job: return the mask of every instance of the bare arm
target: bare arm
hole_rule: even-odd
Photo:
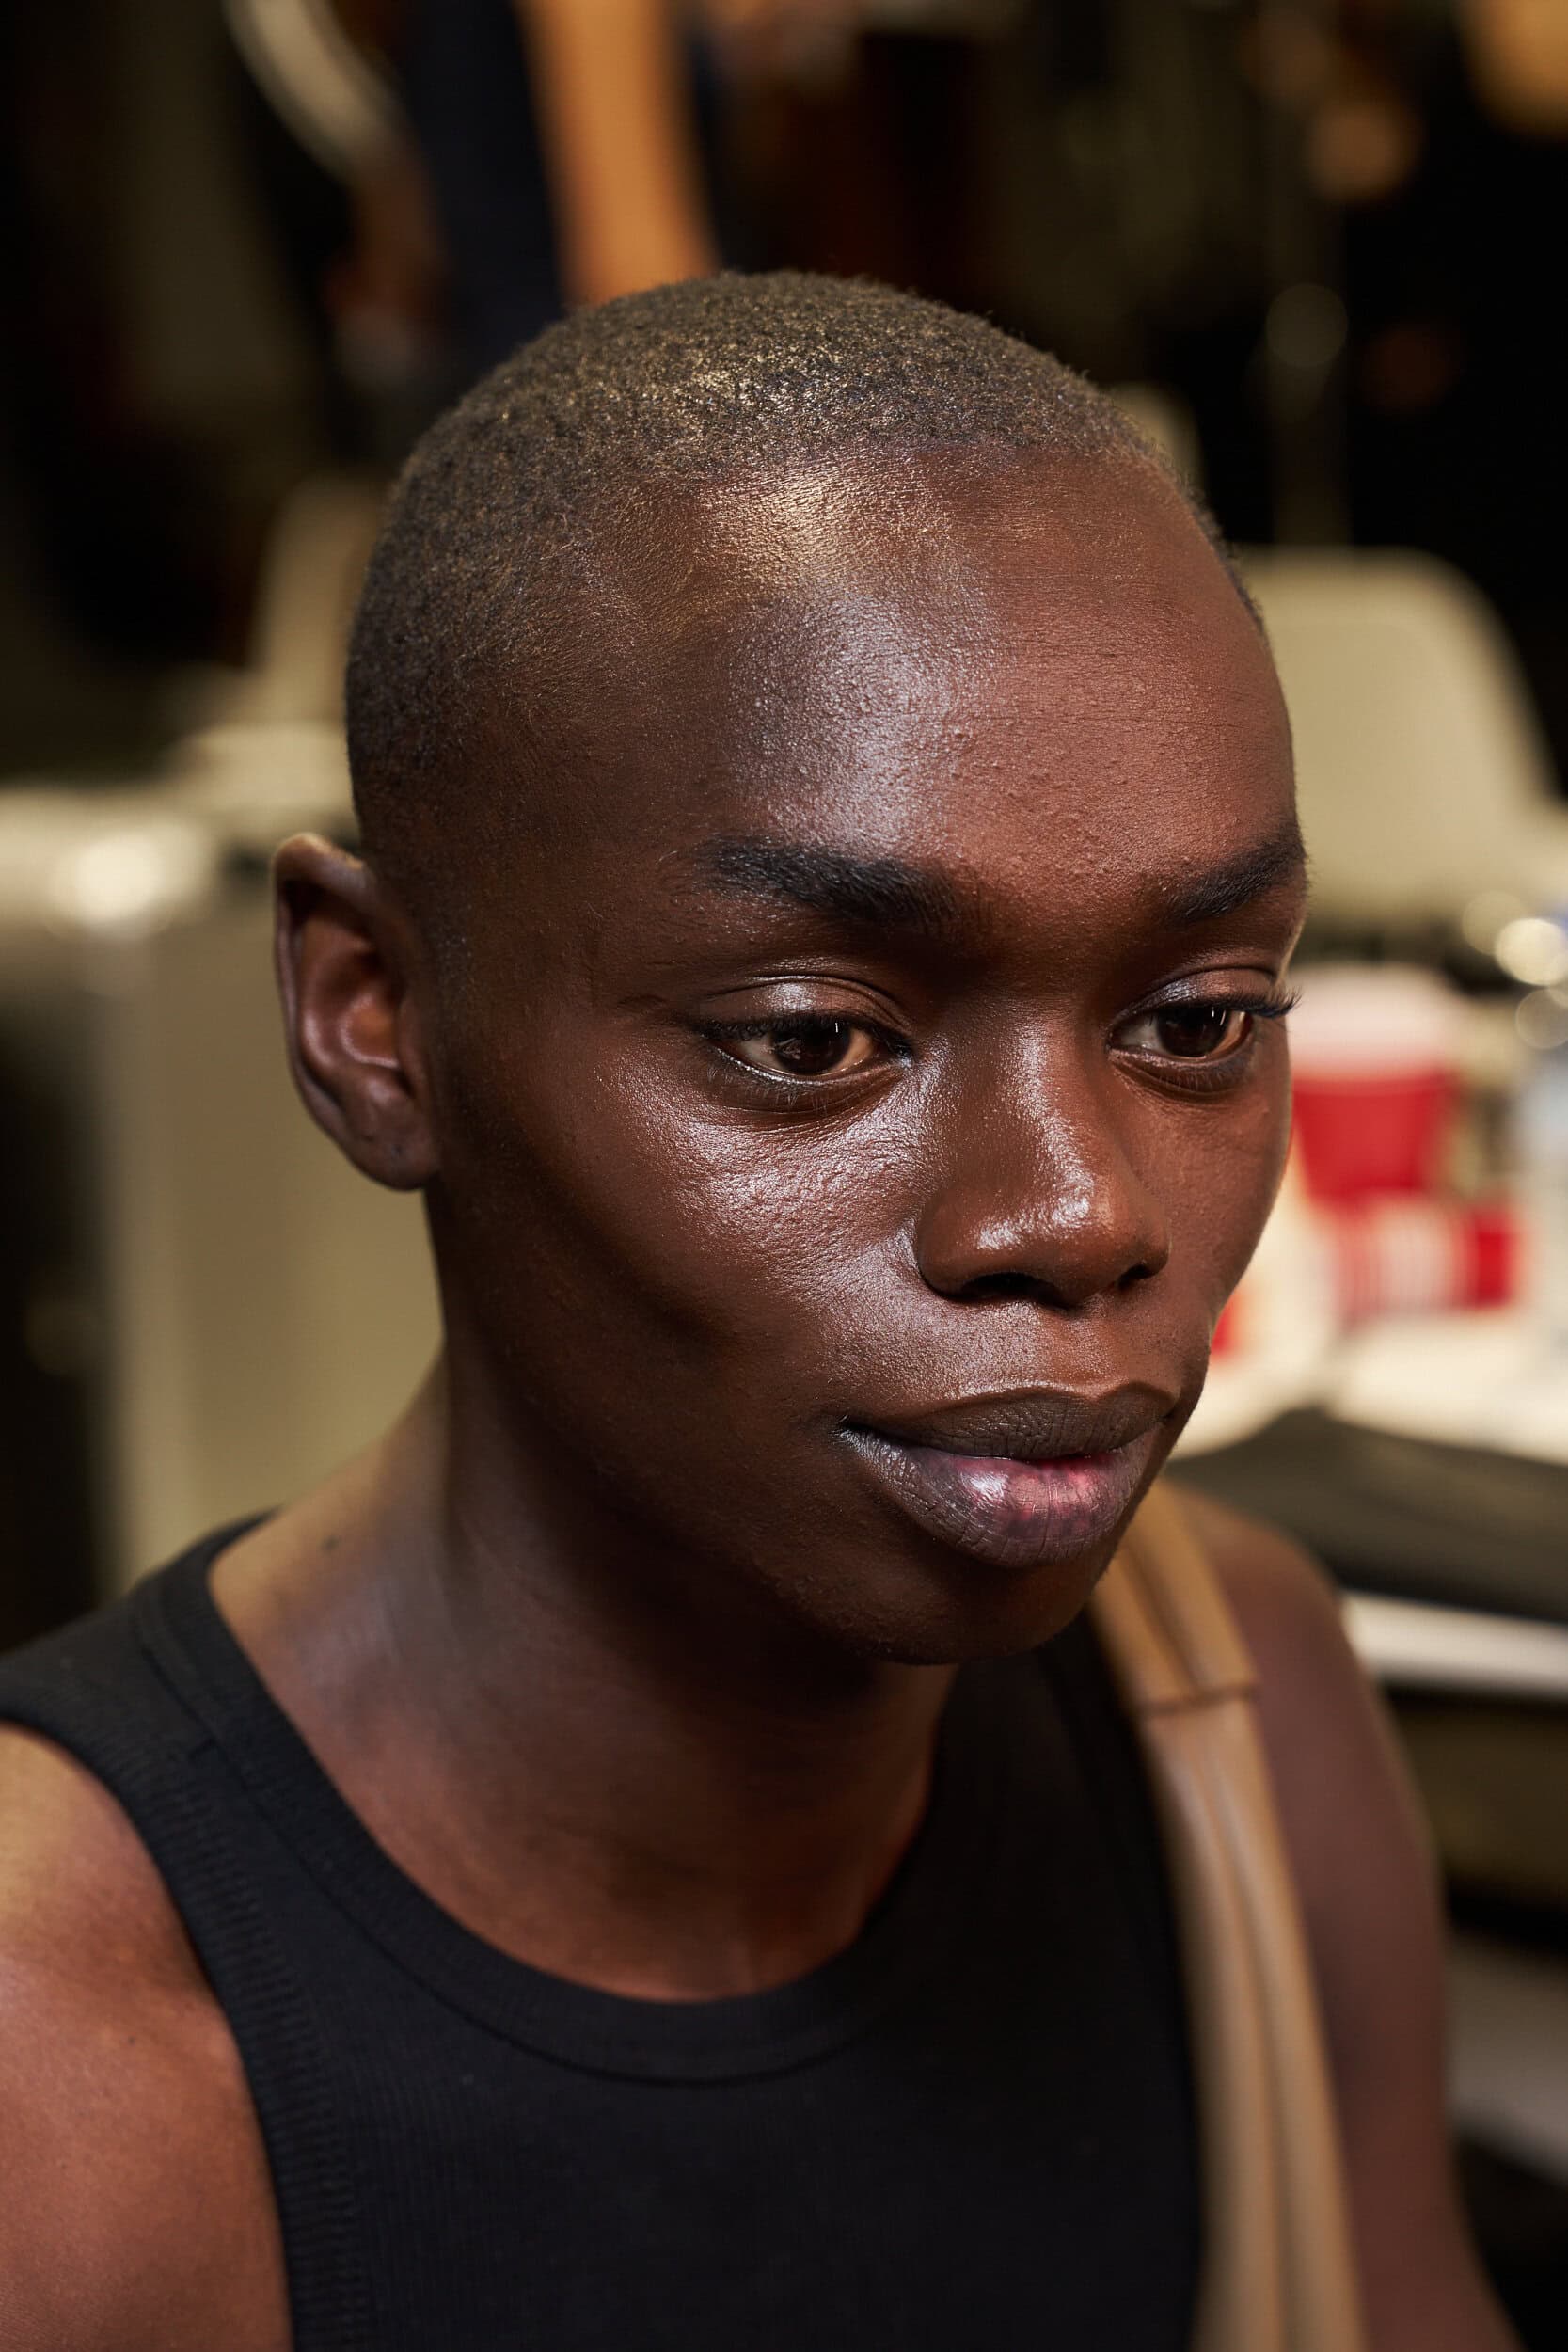
[[[1387,1720],[1344,1637],[1337,1597],[1314,1565],[1284,1536],[1195,1498],[1192,1506],[1259,1667],[1263,1730],[1318,1982],[1344,2146],[1370,2352],[1515,2352],[1513,2339],[1481,2274],[1456,2195],[1445,2113],[1441,1917],[1427,1837]]]
[[[281,2250],[263,2150],[236,2049],[151,1864],[118,1806],[96,1782],[51,1744],[0,1724],[0,2345],[17,2352],[285,2352],[290,2337]]]
[[[718,263],[701,189],[695,137],[671,0],[513,0],[534,67],[541,127],[556,211],[562,277],[571,300],[589,304],[646,286],[709,273]]]

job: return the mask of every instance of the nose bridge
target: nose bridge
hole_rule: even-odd
[[[1084,1043],[1053,1028],[992,1052],[971,1055],[946,1103],[917,1237],[917,1254],[925,1280],[949,1296],[1028,1290],[1058,1305],[1076,1306],[1159,1271],[1169,1253],[1164,1214],[1130,1155],[1115,1073]]]

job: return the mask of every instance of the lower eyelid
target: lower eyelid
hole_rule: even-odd
[[[1147,1082],[1158,1084],[1174,1092],[1197,1096],[1212,1093],[1219,1096],[1243,1081],[1254,1060],[1256,1039],[1249,1039],[1242,1047],[1212,1060],[1184,1059],[1175,1057],[1148,1054],[1129,1056],[1134,1071],[1142,1073]]]

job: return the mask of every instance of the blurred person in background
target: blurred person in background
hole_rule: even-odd
[[[1386,1732],[1314,1569],[1271,1530],[1152,1485],[1202,1386],[1210,1335],[1275,1197],[1289,1132],[1285,975],[1304,912],[1287,723],[1263,636],[1206,520],[1101,393],[985,324],[879,289],[789,276],[693,282],[578,313],[485,380],[424,442],[394,500],[360,604],[347,696],[364,856],[302,837],[279,857],[279,959],[294,1074],[313,1117],[370,1180],[425,1194],[447,1330],[442,1364],[395,1429],[324,1487],[256,1524],[216,1532],[116,1608],[0,1666],[0,2263],[8,2342],[85,2352],[641,2347],[1102,2352],[1506,2352],[1458,2219],[1444,2142],[1437,1923],[1429,1867]],[[1153,1809],[1151,1774],[1246,1832],[1256,1874],[1231,1882]]]
[[[388,58],[408,122],[365,159],[356,185],[356,246],[337,289],[339,302],[402,310],[416,329],[447,311],[458,336],[465,374],[491,366],[566,307],[703,274],[743,256],[747,239],[731,181],[722,167],[720,85],[810,72],[839,54],[858,9],[851,0],[338,0],[343,24]]]
[[[652,0],[234,0],[224,8],[155,0],[68,0],[59,8],[8,12],[0,34],[5,125],[0,215],[14,260],[0,307],[0,660],[6,668],[0,768],[123,773],[152,759],[201,701],[197,665],[244,663],[266,533],[293,486],[318,471],[395,464],[441,402],[564,306],[747,255],[746,208],[721,151],[723,89],[809,58],[831,36],[839,0],[714,0],[695,12]],[[376,68],[386,90],[342,150],[300,135],[333,31]],[[293,103],[279,111],[273,78],[253,70],[268,42],[294,65]]]
[[[1568,243],[1568,11],[1552,0],[1466,0],[1451,11],[1368,10],[1357,26],[1361,56],[1384,120],[1402,124],[1402,136],[1367,136],[1354,89],[1340,107],[1327,107],[1307,159],[1343,215],[1348,505],[1352,536],[1363,544],[1420,547],[1446,559],[1480,587],[1507,624],[1524,661],[1564,789],[1568,789],[1568,601],[1559,552],[1568,535],[1568,455],[1561,426],[1568,397],[1568,323],[1558,257]]]
[[[572,300],[727,260],[866,271],[990,313],[1105,379],[1164,381],[1194,409],[1212,501],[1233,537],[1334,536],[1431,548],[1476,577],[1514,629],[1563,766],[1563,604],[1550,561],[1563,495],[1552,406],[1563,382],[1562,332],[1546,266],[1565,213],[1560,10],[1522,0],[1180,8],[1136,0],[1069,10],[1036,0],[228,0],[229,19],[339,21],[403,93],[404,133],[360,152],[350,202],[241,83],[218,12],[173,0],[71,0],[8,24],[6,218],[18,257],[4,311],[7,396],[0,426],[0,636],[17,677],[4,743],[11,764],[146,751],[176,720],[154,707],[181,663],[243,660],[261,550],[281,497],[312,468],[397,458],[439,401]],[[1270,304],[1301,277],[1319,286],[1318,321],[1341,319],[1338,349],[1286,389],[1319,417],[1282,436],[1267,356]]]

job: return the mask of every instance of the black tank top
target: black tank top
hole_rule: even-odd
[[[1199,2251],[1196,2131],[1176,1955],[1159,1849],[1140,1767],[1086,1622],[1033,1657],[963,1670],[944,1717],[930,1815],[895,1882],[853,1947],[802,1980],[756,1995],[689,2004],[631,2000],[573,1985],[524,1965],[469,1933],[399,1870],[348,1808],[262,1686],[211,1600],[207,1573],[228,1534],[210,1539],[112,1608],[0,1663],[0,1715],[52,1736],[100,1777],[130,1815],[165,1880],[236,2038],[261,2125],[282,2230],[297,2352],[1185,2352]]]

